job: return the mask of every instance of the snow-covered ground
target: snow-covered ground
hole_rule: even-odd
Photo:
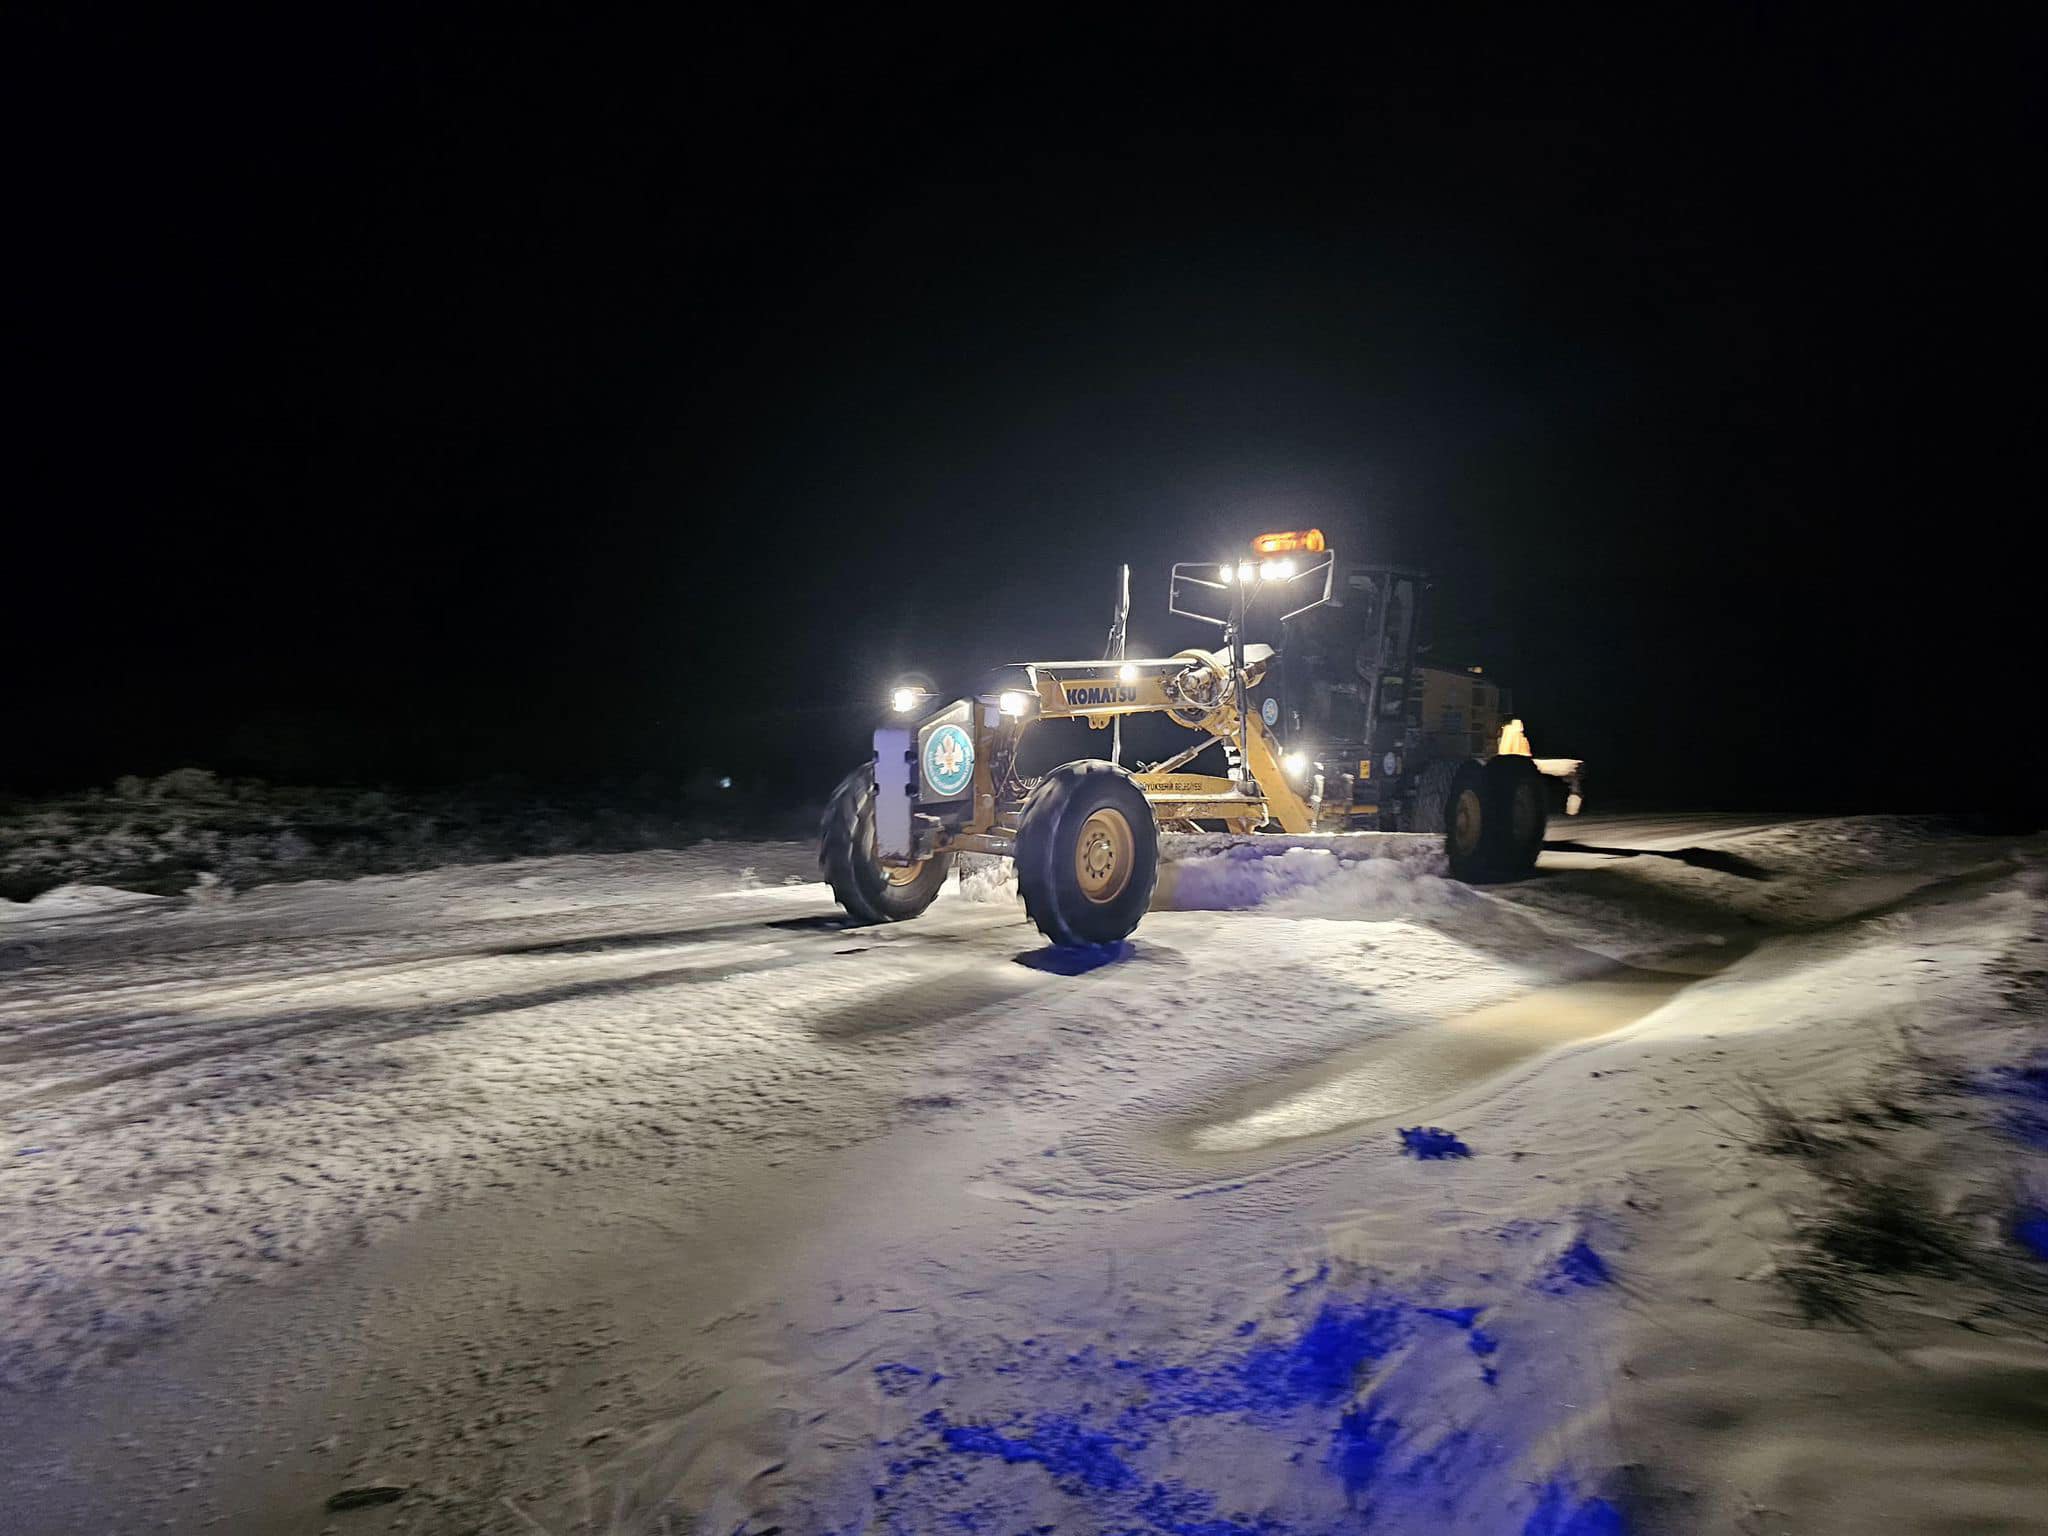
[[[1476,891],[1413,858],[1341,862],[1301,848],[1249,863],[1197,850],[1131,944],[1083,962],[1044,950],[1001,879],[976,871],[915,924],[846,929],[799,844],[722,845],[160,897],[70,886],[0,910],[0,1524],[18,1530],[1182,1533],[2048,1531],[2048,844],[1967,836],[1930,822],[1671,819],[1574,823],[1531,881]]]

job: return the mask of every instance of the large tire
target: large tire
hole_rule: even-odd
[[[875,860],[873,819],[875,788],[872,764],[856,770],[841,782],[828,803],[821,824],[819,863],[838,902],[857,923],[868,924],[902,921],[919,916],[939,894],[950,868],[951,854],[939,853],[908,870],[893,870]]]
[[[1466,883],[1482,883],[1491,878],[1496,839],[1493,830],[1493,809],[1488,793],[1484,765],[1475,759],[1458,762],[1453,770],[1443,813],[1446,856],[1451,876]]]
[[[1085,759],[1056,768],[1039,781],[1021,812],[1014,848],[1020,894],[1030,918],[1055,946],[1089,946],[1116,943],[1132,932],[1148,909],[1158,878],[1158,832],[1150,805],[1132,776],[1114,763]]]
[[[1501,754],[1486,763],[1489,832],[1493,839],[1490,878],[1497,880],[1521,879],[1533,870],[1547,831],[1548,805],[1546,782],[1530,758],[1517,754]]]
[[[1449,802],[1451,783],[1460,765],[1459,759],[1442,759],[1426,765],[1417,776],[1414,798],[1400,831],[1427,834],[1442,834],[1446,829],[1446,809]]]

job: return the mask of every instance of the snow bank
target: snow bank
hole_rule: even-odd
[[[46,890],[25,902],[0,902],[0,925],[10,921],[83,917],[160,903],[162,897],[104,886],[84,884],[65,884]]]
[[[961,854],[956,857],[955,868],[958,896],[966,901],[987,904],[1009,903],[1018,900],[1014,861],[1008,858],[979,854]]]
[[[793,871],[810,863],[812,814],[760,796],[656,784],[574,793],[495,785],[462,790],[404,793],[333,787],[295,787],[222,779],[201,769],[183,769],[153,781],[126,779],[113,792],[24,802],[0,801],[0,901],[21,902],[64,885],[112,886],[164,896],[186,895],[205,874],[235,892],[268,883],[342,878],[581,853],[617,854],[688,846],[706,840],[770,840],[805,849],[801,858],[782,861]]]

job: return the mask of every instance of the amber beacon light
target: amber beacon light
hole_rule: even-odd
[[[1318,528],[1302,531],[1271,532],[1261,534],[1252,540],[1252,550],[1255,556],[1266,557],[1299,553],[1320,553],[1326,549],[1324,535]]]

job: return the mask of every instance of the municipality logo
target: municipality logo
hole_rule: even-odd
[[[974,758],[972,741],[967,732],[957,725],[947,724],[935,729],[927,740],[924,752],[924,772],[929,785],[939,796],[952,796],[964,789],[972,778]]]

